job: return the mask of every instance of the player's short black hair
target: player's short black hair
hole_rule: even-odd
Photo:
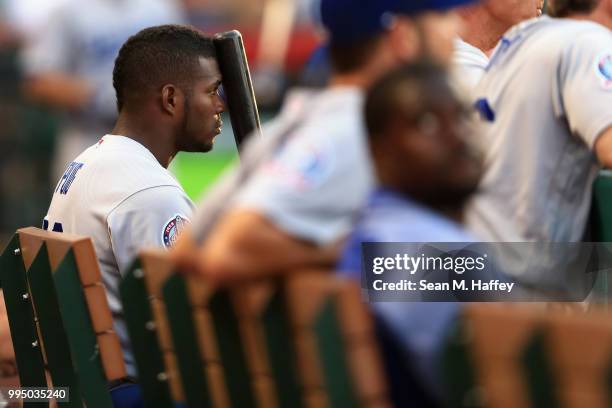
[[[549,0],[548,5],[547,13],[554,17],[567,17],[572,14],[577,13],[589,13],[595,9],[600,0]]]
[[[148,28],[142,30],[128,39],[121,48],[116,59],[113,74],[113,86],[115,90],[118,110],[121,111],[127,99],[132,95],[140,95],[153,87],[157,87],[167,83],[173,83],[179,86],[188,86],[195,73],[199,57],[210,58],[216,58],[215,48],[212,39],[194,28],[178,25],[162,25]]]
[[[410,121],[418,119],[422,114],[431,109],[432,105],[451,98],[457,100],[448,79],[448,74],[444,68],[430,61],[421,61],[400,66],[386,74],[373,85],[367,93],[365,105],[365,117],[366,127],[371,141],[382,135],[391,121],[401,116]]]
[[[335,73],[341,74],[353,72],[366,65],[369,59],[373,55],[375,50],[382,38],[381,34],[376,34],[358,42],[351,44],[336,44],[332,42],[329,46],[329,54],[332,70]]]

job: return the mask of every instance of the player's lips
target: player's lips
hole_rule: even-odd
[[[215,128],[214,130],[215,136],[221,133],[221,129],[223,126],[223,120],[221,119],[221,115],[215,115]]]

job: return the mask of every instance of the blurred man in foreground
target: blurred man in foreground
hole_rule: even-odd
[[[357,6],[352,0],[323,0],[321,4],[321,19],[329,34],[329,44],[333,75],[329,86],[320,93],[300,95],[288,101],[282,114],[266,134],[265,139],[284,137],[285,142],[254,173],[229,204],[229,210],[204,239],[197,268],[201,272],[219,279],[227,279],[286,271],[294,267],[332,265],[336,256],[334,244],[349,231],[355,212],[360,209],[373,186],[374,180],[362,122],[363,93],[379,77],[400,64],[422,58],[435,58],[448,61],[452,52],[452,40],[456,34],[458,19],[446,9],[467,2],[460,0],[433,0],[418,2],[367,0]],[[201,233],[203,221],[196,219],[194,223],[194,237]],[[210,215],[207,208],[199,213],[207,220]],[[188,250],[177,253],[177,259],[187,256]]]
[[[438,66],[427,64],[417,64],[400,68],[386,76],[370,90],[365,105],[365,114],[369,145],[379,185],[371,195],[349,238],[338,267],[341,272],[357,280],[361,278],[362,242],[471,242],[475,240],[460,223],[465,202],[475,192],[481,173],[481,162],[467,144],[466,110],[453,93],[446,72]],[[415,395],[421,385],[422,398],[442,399],[444,392],[437,370],[439,354],[449,326],[459,311],[458,303],[374,302],[370,304],[379,319],[379,335],[383,343],[391,378],[392,392],[397,406],[423,406],[422,402],[415,405]],[[415,383],[407,394],[401,392],[411,381]],[[404,372],[401,378],[394,378],[398,372]]]
[[[365,241],[383,242],[387,241],[422,242],[448,241],[469,242],[474,240],[461,225],[465,203],[476,190],[482,170],[480,159],[467,143],[467,107],[460,104],[452,91],[445,71],[437,65],[424,63],[404,66],[388,74],[369,91],[365,107],[365,117],[368,134],[369,148],[378,181],[376,189],[369,195],[367,204],[351,234],[348,246],[353,252],[345,251],[341,269],[360,271],[360,246],[350,246]]]

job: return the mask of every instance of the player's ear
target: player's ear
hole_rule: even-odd
[[[181,106],[183,102],[182,100],[183,96],[179,88],[172,84],[167,84],[162,87],[161,94],[161,105],[162,111],[172,116],[176,115]]]

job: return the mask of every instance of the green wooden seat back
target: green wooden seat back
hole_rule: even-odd
[[[69,341],[77,372],[79,376],[82,396],[88,407],[113,407],[107,385],[107,380],[102,365],[96,335],[93,329],[78,271],[73,249],[69,249],[63,260],[59,265],[53,276],[55,283],[60,309]]]
[[[95,252],[90,238],[77,235],[45,231],[38,228],[30,227],[18,230],[24,264],[28,270],[35,308],[38,313],[43,340],[43,350],[46,354],[53,383],[73,382],[70,392],[74,393],[73,401],[83,400],[86,405],[100,407],[112,406],[108,385],[108,381],[125,377],[125,366],[119,340],[113,329],[112,315],[108,305]],[[77,378],[71,378],[70,366]],[[47,341],[50,347],[47,352]]]
[[[255,395],[253,390],[248,366],[240,335],[238,321],[229,294],[227,290],[219,290],[213,294],[209,302],[209,307],[217,340],[218,347],[224,374],[225,381],[232,406],[237,407],[254,407],[256,403]]]
[[[450,331],[443,350],[441,362],[441,366],[446,397],[446,405],[450,407],[477,407],[482,405],[482,399],[477,386],[475,371],[472,362],[469,349],[469,338],[464,320],[462,318],[455,323]]]
[[[47,246],[43,244],[27,272],[36,313],[38,320],[49,371],[54,387],[68,387],[70,394],[69,402],[62,405],[79,407],[83,405],[78,377],[75,371],[68,338],[60,311],[47,250]]]
[[[163,295],[173,342],[180,372],[186,401],[189,407],[212,407],[211,395],[204,368],[204,362],[199,347],[195,325],[193,319],[192,309],[189,299],[184,278],[175,274],[168,278],[163,288]]]
[[[594,237],[594,241],[605,242],[612,242],[612,170],[601,170],[598,175],[593,185],[593,198],[591,220]]]
[[[522,364],[525,354],[531,346],[535,347],[539,343],[532,343],[541,321],[541,314],[525,308],[514,308],[500,305],[482,304],[466,304],[461,315],[451,330],[442,355],[442,367],[449,406],[466,407],[497,406],[501,405],[516,406],[529,405],[533,397],[546,398],[543,393],[538,394],[540,388],[530,390],[526,380],[528,374],[542,383],[546,380],[542,366],[538,360],[534,366],[527,367]]]
[[[304,405],[302,393],[297,373],[298,373],[295,357],[295,347],[293,343],[284,295],[283,291],[277,290],[267,304],[262,317],[262,322],[265,346],[268,351],[269,361],[272,376],[275,384],[277,400],[280,408],[298,408]]]
[[[546,377],[551,379],[539,387],[553,389],[554,393],[550,399],[556,399],[551,402],[544,400],[549,406],[573,406],[610,407],[610,388],[607,384],[606,374],[609,372],[612,359],[612,322],[610,318],[609,310],[593,306],[588,312],[574,310],[570,311],[565,310],[554,313],[547,313],[545,321],[545,328],[542,332],[542,337],[545,337],[545,347],[541,346],[531,354],[531,364],[545,358],[544,363],[548,363],[549,367],[544,366]]]
[[[358,407],[358,398],[355,392],[348,366],[345,351],[345,346],[336,310],[334,298],[333,296],[326,300],[324,305],[317,314],[313,327],[317,343],[317,347],[319,354],[323,370],[323,379],[329,401],[331,407]]]
[[[327,270],[297,270],[285,278],[284,295],[299,369],[299,378],[304,400],[306,405],[345,406],[390,406],[389,395],[382,357],[376,344],[374,321],[361,297],[361,290],[355,282],[335,276]]]
[[[32,306],[25,267],[22,258],[18,235],[16,234],[10,241],[0,257],[0,282],[2,286],[8,317],[12,340],[21,387],[43,387],[47,386],[45,375],[45,367],[38,337],[34,313]]]
[[[601,170],[593,183],[593,192],[590,219],[590,230],[592,235],[591,240],[595,242],[612,242],[612,170]],[[607,273],[599,273],[598,279],[595,284],[594,292],[607,304],[609,300],[612,290],[610,286],[610,280]]]
[[[522,354],[521,365],[531,404],[535,407],[546,407],[555,408],[561,406],[555,393],[555,383],[553,377],[553,372],[546,352],[545,335],[544,331],[540,329],[533,334],[525,348]]]
[[[137,258],[120,283],[119,292],[123,307],[124,316],[138,372],[138,381],[142,388],[145,407],[164,408],[173,406],[170,389],[166,379],[164,362],[156,331],[148,293],[145,285],[141,262]]]

